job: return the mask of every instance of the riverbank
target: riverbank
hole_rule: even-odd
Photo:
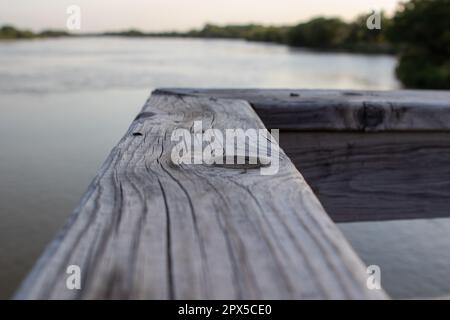
[[[30,30],[18,29],[15,27],[8,25],[6,25],[0,28],[0,40],[6,40],[29,39],[50,38],[59,37],[63,37],[74,36],[66,31],[52,30],[45,30],[37,33]]]
[[[137,38],[154,37],[218,39],[240,39],[250,41],[283,44],[292,47],[306,48],[320,51],[358,53],[392,54],[396,53],[395,46],[388,42],[383,30],[369,30],[366,26],[367,16],[363,15],[348,24],[338,18],[329,18],[319,17],[294,26],[268,26],[260,24],[228,25],[223,26],[207,23],[204,27],[183,32],[172,31],[164,32],[146,32],[134,29],[96,33],[71,33],[59,30],[48,30],[37,33],[27,30],[21,30],[11,26],[5,26],[0,29],[0,40],[25,39],[60,37],[77,37],[108,36]],[[382,14],[381,19],[386,20]]]

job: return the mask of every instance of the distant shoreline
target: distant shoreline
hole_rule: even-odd
[[[37,33],[27,30],[21,30],[11,26],[3,26],[0,30],[0,40],[39,39],[66,37],[105,37],[103,36],[138,38],[189,38],[212,39],[238,39],[256,42],[275,43],[295,47],[327,52],[342,52],[376,54],[393,54],[397,51],[385,38],[381,30],[368,30],[365,25],[366,16],[361,16],[353,22],[347,23],[337,18],[316,18],[304,23],[294,26],[268,26],[257,24],[219,26],[207,23],[202,29],[183,32],[144,32],[134,29],[122,31],[76,34],[60,30],[47,30]],[[341,36],[346,33],[346,37]]]

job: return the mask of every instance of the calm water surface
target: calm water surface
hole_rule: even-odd
[[[33,263],[76,205],[100,165],[140,109],[154,87],[214,87],[392,89],[400,87],[394,76],[395,58],[389,56],[319,53],[291,49],[276,45],[218,40],[88,38],[6,42],[0,42],[0,298],[9,298]],[[450,292],[449,268],[450,260],[449,219],[394,222],[358,223],[340,225],[345,234],[366,263],[380,265],[382,269],[382,283],[394,297],[436,296]]]

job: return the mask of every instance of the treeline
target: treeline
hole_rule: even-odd
[[[71,36],[68,32],[63,31],[47,30],[37,33],[35,33],[29,30],[19,30],[12,26],[7,25],[0,28],[0,39],[6,40],[21,39],[45,38],[48,37],[56,37]]]
[[[366,21],[368,16],[360,16],[353,22],[347,23],[338,18],[327,18],[321,17],[293,26],[284,26],[280,27],[259,25],[253,24],[247,25],[225,26],[219,26],[211,24],[206,25],[203,29],[190,31],[182,36],[210,38],[235,38],[253,41],[271,42],[289,45],[295,47],[303,47],[322,50],[345,51],[371,53],[394,53],[394,47],[387,39],[384,30],[369,30],[366,26]],[[382,14],[382,24],[387,24],[388,20]]]
[[[193,30],[185,34],[190,37],[215,38],[233,38],[244,39],[250,41],[272,42],[279,43],[286,43],[287,34],[291,27],[275,26],[267,26],[255,24],[243,25],[238,25],[220,26],[212,24],[207,24],[200,30]]]
[[[145,33],[138,30],[131,30],[120,32],[110,32],[104,33],[101,35],[114,36],[139,37],[182,37],[205,38],[240,39],[251,41],[270,42],[289,45],[295,47],[303,47],[322,50],[345,51],[371,53],[394,53],[394,48],[386,38],[384,29],[378,30],[369,30],[366,26],[367,14],[359,17],[351,23],[347,23],[338,18],[327,18],[321,17],[293,26],[267,26],[258,24],[238,25],[230,25],[222,26],[211,24],[207,24],[201,29],[181,33],[179,32]],[[382,26],[386,25],[389,21],[382,14]]]

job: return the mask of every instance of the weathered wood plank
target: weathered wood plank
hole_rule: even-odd
[[[416,130],[425,131],[450,131],[450,91],[427,91],[411,90],[389,91],[324,90],[290,89],[158,89],[159,93],[178,94],[233,99],[243,99],[250,103],[268,129],[277,128],[282,130],[333,131],[412,131]]]
[[[450,132],[394,132],[363,133],[351,132],[291,132],[287,131],[280,134],[280,145],[301,173],[334,222],[371,221],[401,219],[450,217]]]
[[[332,219],[337,222],[446,217],[450,216],[449,186],[450,174],[448,169],[450,145],[450,91],[422,91],[412,90],[390,91],[316,90],[201,89],[162,89],[157,92],[199,96],[207,96],[231,99],[246,99],[269,128],[281,128],[280,144],[310,185]]]
[[[257,169],[247,170],[201,165],[174,165],[169,157],[174,143],[169,140],[175,128],[191,128],[194,120],[202,120],[205,128],[261,128],[265,127],[247,102],[236,100],[221,100],[156,94],[151,97],[124,137],[113,150],[62,232],[49,246],[15,296],[20,299],[116,299],[200,299],[333,298],[386,298],[384,291],[371,291],[366,288],[366,276],[363,264],[329,218],[305,181],[284,153],[280,157],[280,171],[275,175],[263,177]],[[82,272],[82,290],[68,290],[65,285],[67,265],[80,265]]]

